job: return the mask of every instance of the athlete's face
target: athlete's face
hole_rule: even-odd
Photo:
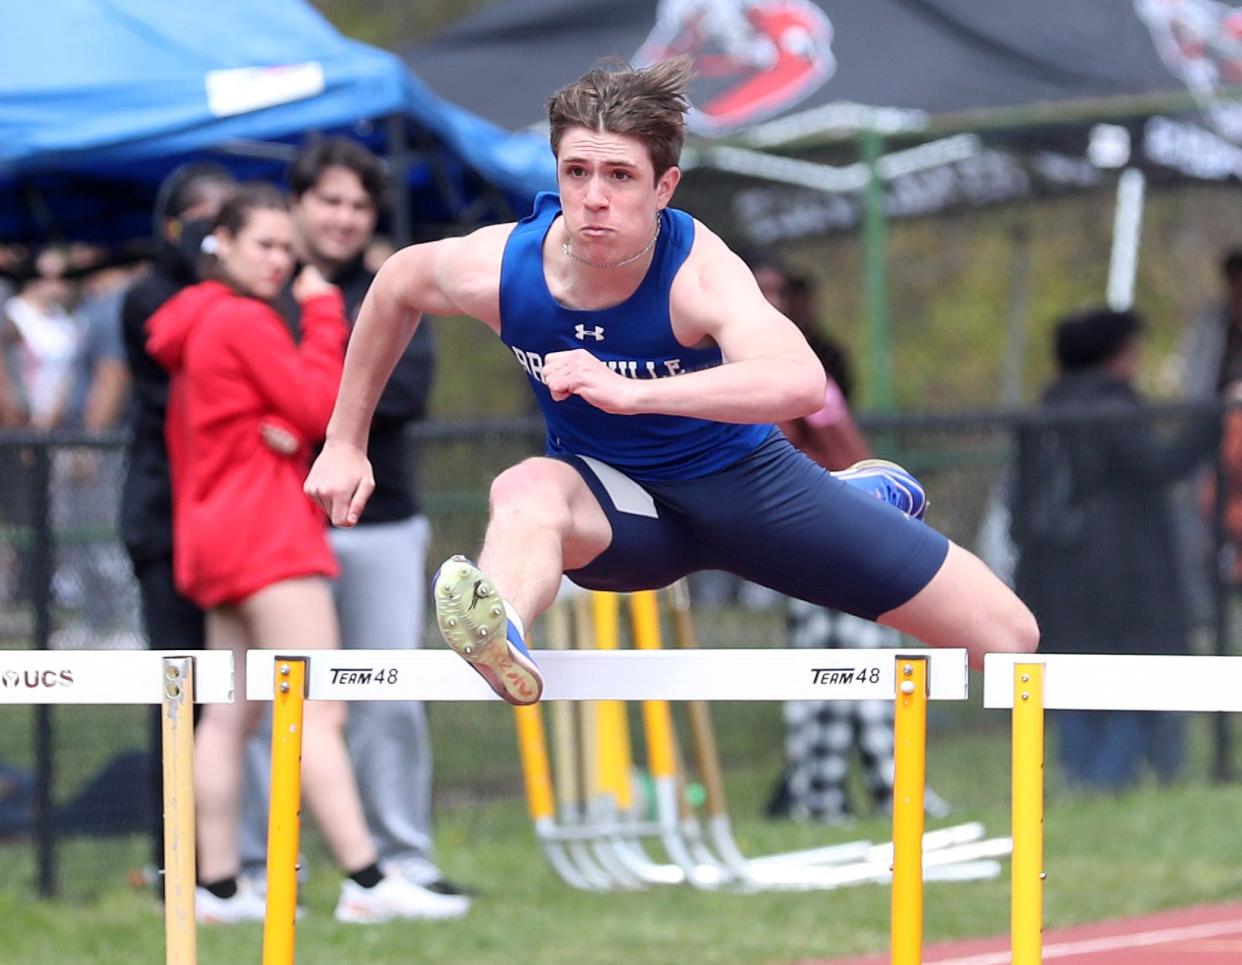
[[[668,204],[680,177],[679,168],[670,168],[657,179],[645,144],[637,137],[573,127],[562,135],[558,156],[558,182],[566,229],[577,252],[595,262],[604,263],[628,256],[649,242],[655,229],[657,213]]]

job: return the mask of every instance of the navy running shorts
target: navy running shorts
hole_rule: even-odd
[[[565,575],[584,588],[621,592],[662,588],[691,572],[720,569],[794,597],[872,620],[910,600],[931,581],[947,556],[948,540],[934,529],[838,479],[791,445],[777,429],[749,455],[724,470],[694,479],[636,482],[596,459],[573,455],[557,455],[577,470],[602,507],[612,527],[612,544],[590,563]]]

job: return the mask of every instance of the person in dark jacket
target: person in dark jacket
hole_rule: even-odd
[[[233,177],[223,166],[206,163],[178,167],[162,185],[155,214],[156,252],[152,270],[129,287],[121,309],[125,351],[133,382],[134,399],[129,422],[131,440],[121,506],[121,534],[140,585],[149,639],[153,647],[202,648],[202,614],[173,590],[172,561],[171,487],[164,435],[169,375],[146,351],[147,322],[157,309],[183,288],[196,283],[200,245],[221,206],[236,186]]]
[[[1055,349],[1060,375],[1044,392],[1038,420],[1023,427],[1018,449],[1018,466],[1012,528],[1019,555],[1015,579],[1018,595],[1031,607],[1043,631],[1041,651],[1057,653],[1180,654],[1188,651],[1189,623],[1169,501],[1169,486],[1189,473],[1212,451],[1218,434],[1215,420],[1196,420],[1177,439],[1164,440],[1144,416],[1144,400],[1135,386],[1144,321],[1137,313],[1098,309],[1066,318],[1055,329]],[[1184,761],[1184,724],[1177,714],[1149,712],[1060,711],[1056,714],[1059,760],[1070,784],[1119,790],[1138,782],[1146,760],[1162,782],[1176,778]]]
[[[155,254],[151,270],[129,286],[122,304],[122,336],[132,384],[128,421],[127,469],[120,500],[120,532],[140,590],[143,624],[151,649],[202,649],[204,645],[204,617],[202,611],[177,590],[173,578],[173,550],[170,470],[164,436],[169,380],[168,372],[146,352],[147,322],[163,304],[182,289],[196,283],[200,246],[223,202],[236,187],[230,171],[214,163],[194,163],[175,169],[161,185],[154,214]],[[151,811],[157,822],[152,831],[154,865],[163,867],[162,782],[159,766],[151,768]],[[152,761],[159,761],[162,738],[159,707],[152,709],[149,742]]]

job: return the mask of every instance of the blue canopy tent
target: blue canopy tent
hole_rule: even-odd
[[[199,5],[170,4],[163,0],[49,0],[10,11],[0,38],[0,242],[47,239],[121,240],[148,236],[157,184],[177,163],[208,157],[224,161],[241,176],[280,179],[293,147],[313,132],[346,133],[363,140],[388,160],[397,188],[390,231],[401,240],[413,236],[416,226],[497,221],[524,209],[535,192],[554,183],[554,165],[545,140],[532,134],[512,134],[439,98],[420,82],[398,57],[342,36],[304,0],[221,0]]]

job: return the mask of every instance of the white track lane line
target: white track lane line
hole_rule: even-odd
[[[1238,933],[1242,933],[1242,919],[1234,918],[1226,921],[1213,922],[1105,937],[1046,944],[1043,949],[1043,960],[1062,959],[1104,952],[1152,946]],[[1010,952],[988,953],[957,958],[928,960],[926,965],[1010,965]]]

